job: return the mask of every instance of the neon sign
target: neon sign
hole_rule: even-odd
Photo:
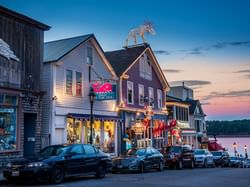
[[[95,83],[94,84],[93,82],[92,87],[96,95],[96,100],[112,100],[116,99],[116,85],[114,85],[110,83],[107,82],[102,84],[99,82]]]

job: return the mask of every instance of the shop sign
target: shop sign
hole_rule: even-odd
[[[102,84],[99,82],[92,84],[92,87],[96,95],[96,100],[115,100],[116,98],[116,85],[112,84],[108,82]]]
[[[142,123],[138,122],[139,123],[134,123],[136,124],[132,125],[131,129],[136,133],[134,134],[139,134],[137,135],[142,134],[143,134],[144,130],[144,125]]]

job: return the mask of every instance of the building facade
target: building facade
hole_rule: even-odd
[[[169,88],[168,83],[154,55],[152,50],[148,44],[143,44],[141,45],[129,46],[127,48],[115,51],[107,52],[105,54],[119,78],[119,89],[118,108],[118,112],[123,120],[123,124],[119,133],[120,134],[121,146],[120,150],[122,151],[131,147],[142,147],[149,146],[160,147],[166,143],[167,136],[165,126],[166,128],[167,117],[165,109],[165,95]]]
[[[92,140],[93,144],[99,147],[105,152],[115,155],[117,154],[117,130],[121,121],[116,112],[117,86],[117,80],[115,72],[107,60],[102,49],[93,34],[59,40],[45,43],[44,46],[45,51],[44,56],[44,62],[42,86],[43,90],[47,93],[44,98],[43,107],[43,146],[52,144],[69,143],[90,143],[91,125],[92,127]],[[93,115],[94,121],[92,125],[90,123],[90,104],[89,95],[91,86],[96,95],[93,105]]]
[[[0,159],[3,163],[6,158],[10,158],[31,155],[41,149],[41,105],[43,93],[40,87],[40,72],[42,68],[44,31],[49,29],[51,27],[25,16],[0,6]]]

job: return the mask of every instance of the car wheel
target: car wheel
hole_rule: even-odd
[[[178,166],[177,167],[178,169],[182,169],[183,167],[182,161],[180,159],[178,162]]]
[[[163,171],[164,168],[163,163],[161,160],[159,163],[158,169],[159,171]]]
[[[143,162],[142,161],[139,165],[139,171],[140,173],[144,173],[144,171],[145,167]]]
[[[54,184],[58,184],[63,182],[65,177],[65,174],[63,166],[57,165],[53,168],[53,172],[52,175],[51,180]]]
[[[203,167],[206,168],[207,168],[207,160],[204,160],[204,164]]]
[[[104,178],[106,174],[106,167],[104,163],[100,163],[97,169],[96,176],[98,178]]]

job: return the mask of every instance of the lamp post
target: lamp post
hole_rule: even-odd
[[[245,155],[246,160],[248,158],[247,149],[247,145],[244,145]]]
[[[93,133],[93,105],[95,97],[95,93],[92,87],[91,86],[89,94],[88,97],[89,95],[90,107],[90,144],[94,143],[93,142],[93,135],[92,137]]]
[[[237,145],[235,141],[233,144],[233,145],[235,156],[237,156],[237,149],[236,151]]]

